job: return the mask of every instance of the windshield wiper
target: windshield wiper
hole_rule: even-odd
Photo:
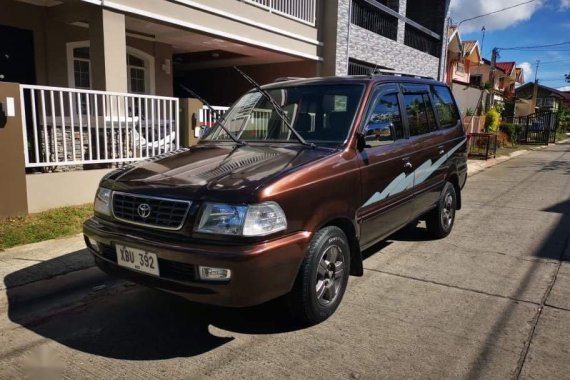
[[[310,143],[305,140],[291,125],[288,120],[284,110],[275,100],[268,91],[260,87],[260,85],[236,66],[233,68],[239,73],[252,85],[269,101],[279,116],[288,128],[295,136],[301,144],[314,148],[317,146],[313,143]]]
[[[179,86],[201,102],[215,115],[218,111],[213,108],[207,101],[195,92],[184,85],[179,83]],[[228,135],[234,142],[240,145],[247,145],[246,142],[239,139],[235,136],[224,126],[222,122],[224,121],[225,117],[223,117],[216,121],[216,122]]]

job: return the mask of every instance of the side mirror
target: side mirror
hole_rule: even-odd
[[[383,141],[388,140],[392,141],[394,134],[394,124],[391,122],[375,122],[373,121],[367,125],[364,131],[364,135],[365,141]]]

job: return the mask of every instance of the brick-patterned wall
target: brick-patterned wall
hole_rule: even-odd
[[[336,70],[335,72],[337,76],[348,75],[348,53],[349,23],[350,4],[351,0],[338,0],[337,36],[336,57]]]
[[[351,0],[338,0],[337,42],[336,67],[336,75],[346,75],[348,71],[348,57],[380,66],[402,71],[410,72],[437,78],[440,65],[439,59],[428,54],[409,47],[403,44],[405,24],[401,19],[398,26],[398,42],[389,39],[353,24],[348,26]],[[407,0],[400,0],[400,13],[405,16]]]
[[[395,70],[409,72],[438,78],[439,59],[428,54],[399,43],[359,27],[355,25],[351,25],[350,57],[381,66],[388,67]]]

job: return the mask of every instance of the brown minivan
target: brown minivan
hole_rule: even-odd
[[[306,323],[317,323],[326,319],[336,310],[344,294],[350,274],[359,276],[363,274],[361,251],[414,221],[424,219],[432,236],[438,239],[447,236],[453,227],[456,210],[461,208],[461,192],[467,177],[467,157],[466,140],[457,106],[449,88],[440,82],[419,77],[384,73],[380,75],[304,79],[275,83],[250,91],[237,101],[197,145],[116,170],[102,179],[95,200],[95,216],[84,223],[85,240],[99,267],[110,274],[152,287],[179,294],[194,301],[234,307],[250,306],[286,295],[293,315]]]

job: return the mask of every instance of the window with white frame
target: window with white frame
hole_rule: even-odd
[[[132,54],[127,54],[128,83],[129,87],[129,92],[142,94],[146,93],[147,84],[145,83],[147,75],[148,75],[144,60]]]
[[[73,70],[74,88],[91,89],[90,64],[90,57],[89,47],[72,47],[73,66]]]
[[[127,47],[127,69],[128,91],[132,93],[147,94],[154,94],[154,57],[137,49]],[[90,89],[92,84],[91,77],[90,50],[90,45],[89,41],[82,41],[80,42],[72,42],[67,44],[68,66],[68,79],[70,87],[85,89]]]

